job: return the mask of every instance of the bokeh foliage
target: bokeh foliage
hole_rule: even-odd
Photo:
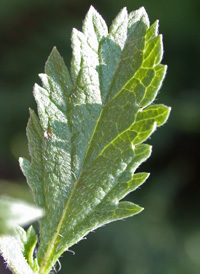
[[[45,0],[31,0],[27,1],[1,0],[0,19],[0,140],[0,179],[25,182],[18,166],[17,157],[22,156],[27,157],[25,129],[28,116],[28,107],[36,108],[32,94],[32,87],[35,82],[39,82],[38,73],[43,72],[43,66],[52,48],[55,44],[69,66],[71,55],[70,37],[72,27],[80,28],[86,12],[91,4],[101,13],[109,25],[112,20],[122,7],[126,6],[130,12],[144,5],[150,17],[151,24],[158,18],[160,22],[160,31],[164,36],[164,61],[169,67],[164,85],[156,103],[162,102],[172,106],[172,111],[168,124],[159,131],[150,141],[153,146],[153,153],[151,159],[141,167],[141,171],[151,171],[151,176],[147,184],[142,187],[142,191],[138,191],[129,197],[146,208],[144,212],[135,218],[109,225],[93,234],[88,235],[88,240],[80,243],[74,248],[76,256],[67,253],[61,258],[62,268],[60,273],[75,273],[136,274],[178,273],[182,274],[193,273],[198,273],[200,266],[199,198],[200,190],[199,166],[200,158],[198,150],[200,130],[200,110],[199,106],[200,98],[199,65],[198,61],[200,44],[199,27],[200,23],[199,14],[200,5],[198,0],[151,1],[145,0],[118,0],[102,1],[59,0],[55,1]],[[5,184],[1,188],[1,192],[6,192]],[[128,240],[132,234],[132,241]]]

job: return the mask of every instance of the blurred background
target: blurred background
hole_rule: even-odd
[[[32,94],[32,89],[35,82],[40,83],[38,76],[43,70],[45,62],[53,46],[57,47],[69,68],[71,57],[71,44],[70,39],[72,27],[81,29],[82,21],[91,4],[99,11],[109,25],[120,10],[125,6],[131,11],[144,5],[152,24],[156,19],[160,19],[160,31],[164,36],[164,45],[165,51],[163,63],[168,65],[168,73],[156,102],[172,106],[172,112],[168,123],[157,131],[148,142],[153,145],[153,153],[151,157],[139,170],[151,172],[150,178],[141,188],[125,198],[145,207],[145,211],[136,217],[110,224],[88,235],[87,240],[81,242],[72,248],[76,255],[65,253],[60,260],[62,266],[60,274],[157,274],[200,274],[200,174],[199,170],[200,158],[199,146],[200,136],[200,37],[199,33],[200,25],[200,0],[170,0],[166,1],[150,0],[96,0],[92,1],[82,0],[0,0],[0,154],[0,193],[31,200],[31,196],[18,165],[18,156],[28,157],[26,135],[25,130],[28,118],[28,108],[37,109]],[[10,273],[1,258],[0,274]]]

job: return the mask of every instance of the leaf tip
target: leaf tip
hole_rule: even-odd
[[[143,210],[145,210],[145,208],[140,206],[139,207],[141,213]]]
[[[20,167],[23,162],[23,157],[19,157],[18,162],[19,160]]]
[[[29,112],[31,116],[34,112],[29,106]]]
[[[128,11],[127,7],[123,7],[119,13],[118,16],[120,15],[121,17],[123,15],[128,17]],[[116,18],[117,18],[117,17],[116,16]]]
[[[145,208],[141,207],[140,206],[140,211],[137,213],[142,213],[140,212],[144,211]]]
[[[150,174],[151,173],[147,172],[146,175],[145,181],[149,178]]]
[[[168,65],[163,65],[164,69],[164,73],[166,74],[168,67]]]
[[[87,13],[83,22],[83,33],[85,28],[86,28],[87,22],[88,21],[92,20],[91,19],[94,15],[99,16],[100,16],[100,15],[95,8],[94,8],[91,4]]]
[[[87,14],[90,13],[97,12],[95,8],[94,9],[93,5],[90,5],[89,9]],[[88,15],[86,15],[86,16],[87,16]]]
[[[148,15],[145,8],[144,7],[143,5],[142,7],[138,9],[138,13],[140,14],[141,18],[142,21],[149,27],[150,24]]]
[[[18,159],[20,168],[22,171],[24,175],[26,175],[29,169],[31,164],[30,161],[22,157],[21,157]]]
[[[62,58],[59,53],[56,46],[54,46],[45,64],[45,72],[47,75],[51,74],[52,68],[51,69],[52,65],[53,64],[55,65],[58,61],[59,63],[59,59]]]
[[[163,117],[160,121],[160,123],[158,123],[158,126],[162,126],[168,119],[171,111],[171,107],[165,106],[163,105],[164,110],[163,115]]]
[[[167,116],[166,121],[168,119],[172,109],[173,108],[169,106],[168,108],[167,106],[168,113],[167,111]]]
[[[157,19],[152,25],[151,27],[153,27],[155,31],[155,33],[156,37],[159,33],[159,20]]]
[[[56,56],[58,55],[58,51],[56,46],[54,46],[49,56],[49,57],[57,55]],[[48,59],[47,60],[48,62]]]
[[[134,208],[135,207],[133,211],[133,215],[136,215],[140,213],[144,210],[144,208],[138,205],[134,204]]]

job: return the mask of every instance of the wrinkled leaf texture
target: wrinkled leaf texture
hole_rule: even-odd
[[[20,158],[20,165],[34,196],[36,204],[44,209],[46,213],[45,217],[40,221],[40,242],[37,256],[40,274],[49,273],[59,256],[91,231],[107,223],[135,215],[144,209],[133,203],[126,201],[121,201],[126,195],[140,186],[148,177],[149,173],[135,173],[135,169],[151,155],[151,146],[142,143],[160,126],[167,120],[171,108],[161,105],[152,104],[160,88],[166,72],[166,66],[160,64],[163,54],[162,36],[158,34],[158,21],[149,27],[149,20],[145,9],[141,8],[128,14],[126,8],[122,9],[112,24],[109,31],[104,20],[95,9],[91,6],[83,23],[82,33],[74,28],[72,34],[72,45],[73,51],[70,74],[59,52],[54,48],[45,65],[45,74],[40,74],[43,86],[35,85],[34,90],[34,95],[38,108],[38,117],[31,109],[27,132],[31,161]]]

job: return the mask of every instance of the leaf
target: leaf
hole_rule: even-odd
[[[45,74],[40,74],[43,86],[35,85],[34,94],[37,103],[39,119],[31,109],[27,130],[31,162],[21,157],[20,165],[34,196],[36,204],[45,209],[45,216],[40,222],[40,243],[37,257],[41,274],[49,273],[52,267],[63,252],[79,241],[91,231],[107,223],[137,214],[144,209],[133,203],[126,201],[118,202],[132,191],[139,187],[148,177],[149,173],[135,173],[136,169],[151,155],[151,146],[142,143],[154,132],[156,128],[166,122],[171,108],[161,105],[150,105],[154,100],[160,88],[166,73],[166,66],[160,64],[163,53],[162,36],[158,34],[158,21],[150,27],[147,12],[142,8],[128,14],[126,8],[122,10],[112,23],[109,32],[103,19],[92,6],[83,22],[83,32],[73,29],[72,36],[72,45],[73,51],[70,74],[59,52],[54,48],[45,65]]]
[[[37,258],[33,258],[34,256],[34,252],[37,242],[38,238],[36,233],[35,232],[34,228],[31,226],[30,226],[26,233],[26,234],[23,240],[24,245],[23,252],[24,256],[28,263],[30,265],[34,272],[38,271],[39,269],[38,263],[37,262]]]
[[[30,223],[35,221],[43,216],[43,210],[35,206],[25,202],[21,200],[16,199],[4,196],[0,196],[0,235],[7,234],[13,234],[17,225],[26,225]]]
[[[33,239],[33,227],[29,228],[28,232],[24,231],[22,227],[16,227],[14,235],[10,236],[0,236],[0,252],[4,258],[12,272],[15,274],[36,274],[38,273],[36,269],[36,267],[35,267],[34,271],[30,266],[30,259],[32,262],[32,252],[35,247],[36,242],[30,244],[31,240],[32,237]],[[26,260],[27,258],[23,255],[25,254],[29,256],[28,260]],[[30,231],[32,231],[32,236],[30,236]],[[33,263],[36,264],[36,258]]]

